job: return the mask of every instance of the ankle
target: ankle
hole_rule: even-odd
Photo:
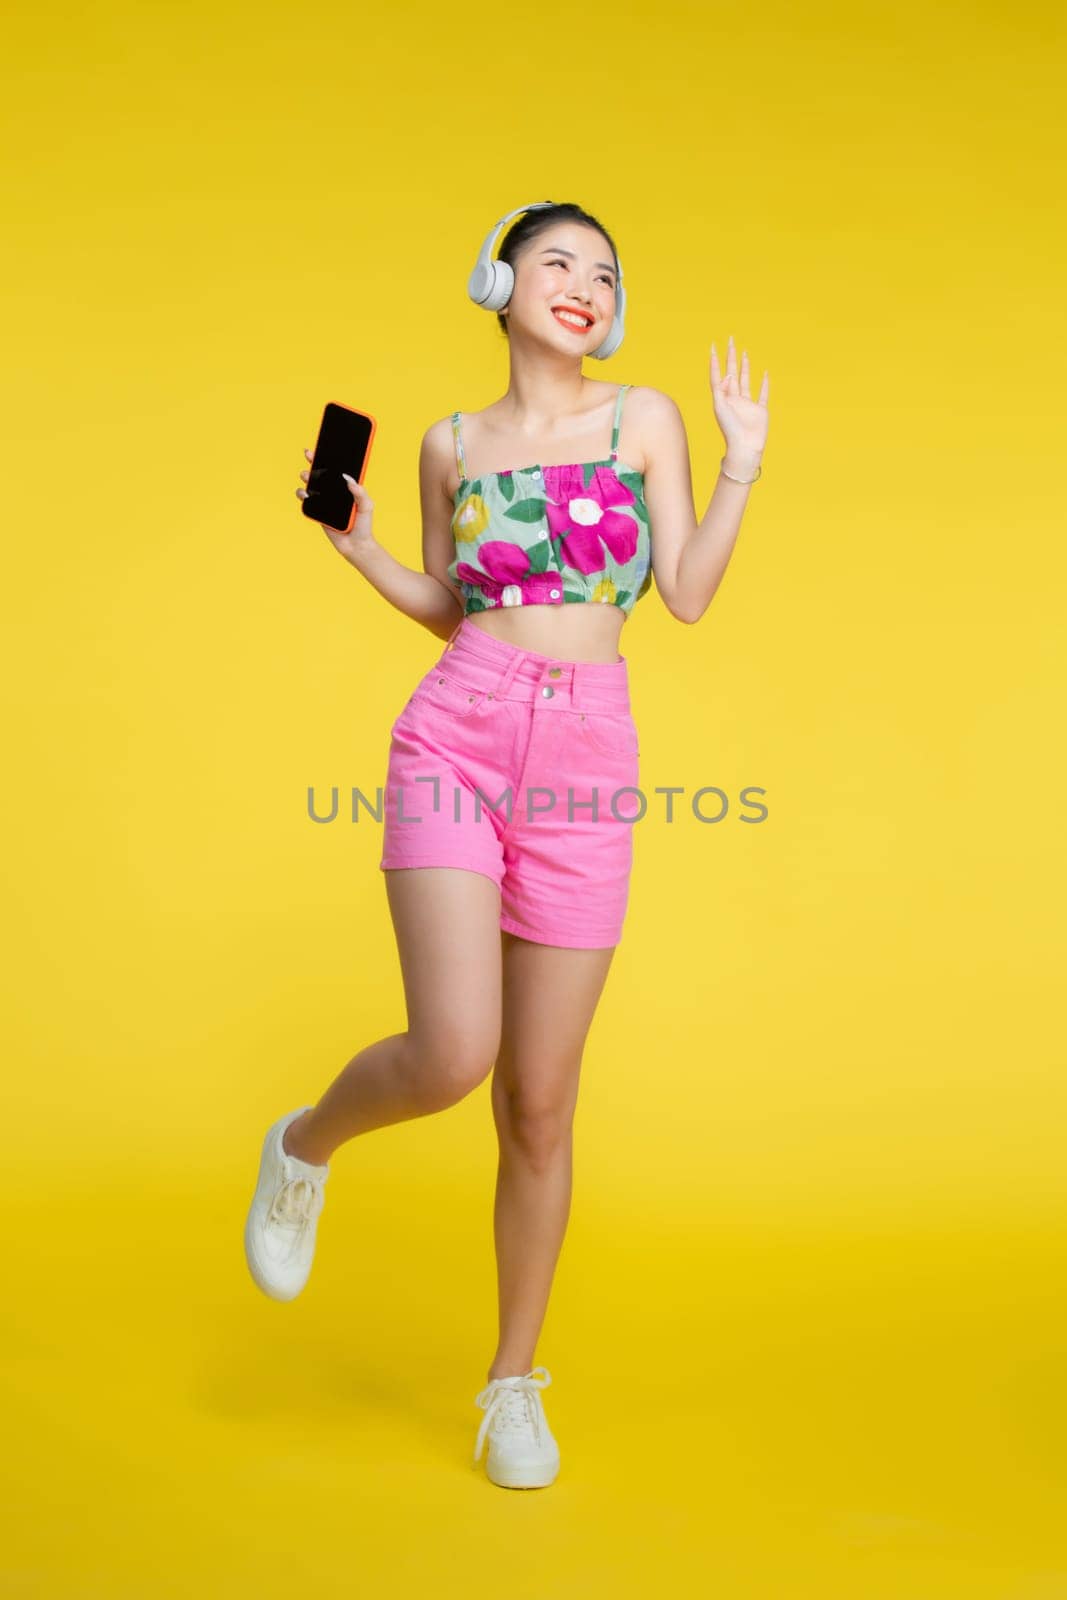
[[[302,1137],[311,1112],[305,1111],[285,1128],[282,1138],[282,1149],[285,1154],[311,1165],[326,1165],[329,1157],[313,1147],[309,1148],[304,1144]]]
[[[487,1375],[487,1382],[498,1378],[520,1376],[532,1369],[532,1360],[524,1365],[503,1362],[498,1359],[491,1365]]]

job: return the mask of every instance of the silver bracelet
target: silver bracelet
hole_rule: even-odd
[[[726,472],[724,467],[721,462],[720,469],[721,474],[732,481],[745,484],[754,483],[760,476],[762,469],[762,463],[758,465],[755,478],[746,480],[737,478],[733,475]],[[725,462],[725,455],[721,461]]]

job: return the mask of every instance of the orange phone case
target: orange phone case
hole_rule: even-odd
[[[327,405],[332,404],[366,418],[371,422],[371,430],[368,439],[361,472],[356,481],[363,485],[377,429],[377,418],[362,409],[348,406],[341,402],[325,402],[323,409],[323,419]],[[353,497],[352,508],[347,526],[342,529],[332,530],[346,534],[351,532],[359,510]],[[320,418],[319,432],[321,433],[322,418]],[[314,468],[313,459],[308,472]]]

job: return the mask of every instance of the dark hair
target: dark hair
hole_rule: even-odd
[[[544,208],[525,212],[519,216],[507,231],[495,257],[506,262],[514,269],[516,261],[531,241],[560,222],[574,222],[589,225],[601,233],[609,243],[618,273],[618,253],[611,235],[599,220],[575,203],[560,203]],[[505,337],[507,337],[507,319],[497,311],[497,321]]]

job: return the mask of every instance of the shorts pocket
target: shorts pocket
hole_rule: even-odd
[[[579,727],[584,738],[599,753],[607,756],[632,757],[639,754],[639,735],[632,713],[579,712]]]
[[[408,704],[413,707],[422,705],[446,712],[453,716],[464,717],[473,713],[486,698],[486,691],[468,687],[435,667],[417,685]]]

